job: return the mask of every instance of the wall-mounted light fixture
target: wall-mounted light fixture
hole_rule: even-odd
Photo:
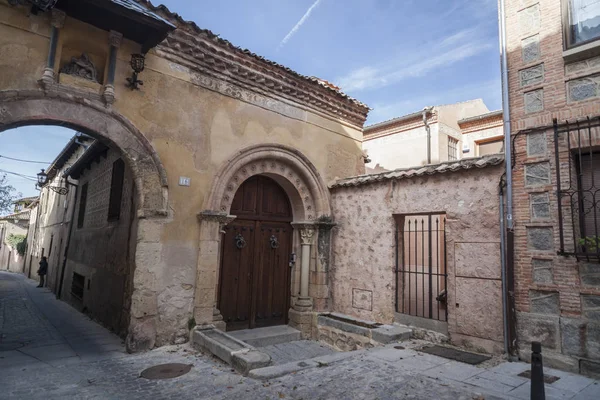
[[[142,54],[132,54],[131,56],[130,65],[133,70],[132,78],[127,78],[128,83],[127,86],[133,90],[139,90],[138,85],[143,85],[143,81],[138,79],[138,74],[144,70],[145,64],[145,56]]]
[[[37,174],[38,184],[41,190],[45,187],[55,192],[60,195],[64,195],[68,194],[69,190],[68,187],[56,186],[45,186],[48,182],[48,176],[43,169],[42,169],[40,173]]]

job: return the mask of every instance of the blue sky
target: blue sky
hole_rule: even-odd
[[[496,0],[223,0],[215,1],[163,0],[164,4],[187,20],[191,20],[235,44],[289,67],[302,74],[317,76],[341,86],[342,90],[372,107],[367,125],[420,110],[426,106],[483,98],[490,111],[501,108],[501,103]],[[54,127],[28,127],[0,133],[0,155],[33,160],[52,161],[70,137],[73,131]],[[44,165],[17,163],[0,157],[0,168],[33,176]],[[32,182],[9,175],[10,182],[26,196],[37,195]]]

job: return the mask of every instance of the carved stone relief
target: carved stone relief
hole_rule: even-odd
[[[75,57],[72,57],[70,62],[62,67],[60,70],[60,73],[71,75],[86,79],[94,82],[98,82],[97,77],[97,72],[96,68],[86,53],[83,53],[79,58]]]

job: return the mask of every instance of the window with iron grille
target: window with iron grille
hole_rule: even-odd
[[[81,187],[80,201],[78,215],[77,226],[78,228],[82,228],[84,224],[84,220],[85,216],[87,199],[88,186],[88,182]]]
[[[73,273],[71,287],[71,294],[75,297],[80,300],[83,300],[84,292],[85,278],[84,276],[77,273]]]
[[[448,160],[450,161],[459,159],[458,158],[458,145],[459,141],[457,139],[450,137],[448,137]]]
[[[119,220],[121,211],[122,194],[123,190],[124,176],[124,163],[122,159],[117,159],[113,164],[111,186],[109,202],[108,221],[112,221]]]
[[[585,121],[560,125],[555,121],[554,128],[556,172],[557,182],[558,209],[560,244],[559,253],[589,260],[600,260],[600,118],[589,118]]]

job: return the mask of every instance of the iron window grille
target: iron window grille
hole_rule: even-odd
[[[459,141],[457,139],[450,137],[448,137],[448,159],[449,161],[458,160],[458,145]]]
[[[554,141],[559,232],[560,247],[558,253],[564,255],[573,255],[581,259],[600,261],[600,117],[588,118],[584,120],[560,125],[554,119]]]

